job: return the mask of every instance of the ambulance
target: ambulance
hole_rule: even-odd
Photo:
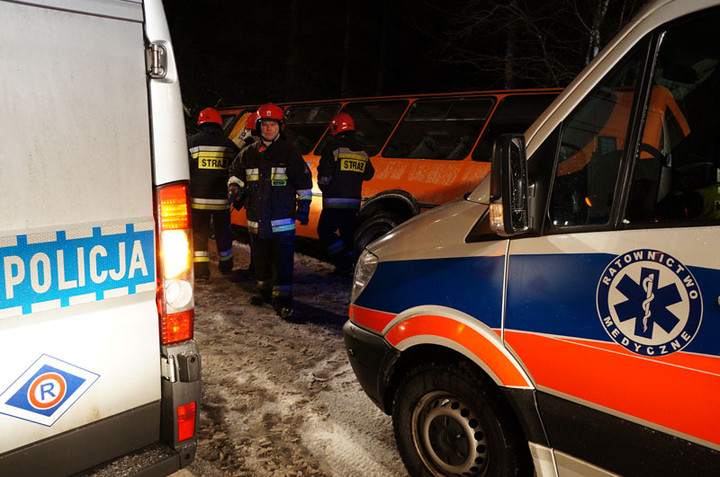
[[[365,248],[357,266],[345,339],[350,362],[363,389],[378,407],[392,416],[397,447],[412,476],[720,476],[720,35],[720,1],[657,0],[649,3],[523,134],[505,134],[494,143],[491,173],[467,196],[415,217]]]
[[[200,356],[193,335],[194,310],[191,231],[188,212],[188,156],[177,71],[161,0],[0,0],[0,131],[0,356],[0,476],[124,475],[168,475],[192,462],[197,444],[196,429],[200,403]]]

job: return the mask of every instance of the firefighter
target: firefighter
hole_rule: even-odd
[[[308,223],[312,189],[312,175],[299,152],[283,138],[281,133],[284,126],[283,109],[269,102],[257,110],[260,135],[258,140],[243,149],[230,166],[228,185],[228,201],[238,204],[245,204],[248,228],[250,233],[252,261],[259,294],[250,302],[254,304],[271,303],[280,317],[286,319],[293,315],[292,283],[295,243],[295,220],[304,225]]]
[[[353,261],[355,220],[361,204],[362,190],[362,183],[373,178],[374,170],[364,147],[356,137],[354,121],[349,114],[342,112],[333,117],[329,130],[330,136],[323,150],[318,167],[318,184],[323,194],[323,207],[318,224],[318,236],[328,252],[330,261],[335,265],[335,274],[342,274],[351,270]]]
[[[218,267],[222,274],[229,274],[233,268],[232,243],[230,228],[229,206],[226,194],[227,168],[238,151],[237,146],[223,134],[221,113],[211,107],[201,110],[197,121],[199,132],[188,138],[190,174],[191,178],[190,188],[192,221],[194,240],[194,270],[196,280],[207,280],[210,276],[208,242],[210,235],[210,225],[212,221],[219,260]]]

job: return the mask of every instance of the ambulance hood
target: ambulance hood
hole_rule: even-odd
[[[477,200],[478,196],[473,192],[468,197],[458,199],[423,213],[403,223],[381,238],[370,244],[366,249],[378,257],[381,261],[400,260],[422,258],[446,258],[452,256],[462,256],[466,251],[463,245],[467,236],[477,222],[485,215],[488,205]]]

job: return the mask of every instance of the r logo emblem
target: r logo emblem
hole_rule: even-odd
[[[47,355],[42,355],[5,390],[0,395],[0,413],[20,419],[40,424],[46,426],[52,426],[67,410],[71,408],[96,381],[100,376],[93,372]]]

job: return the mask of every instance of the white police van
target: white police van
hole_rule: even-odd
[[[191,240],[187,203],[189,172],[179,85],[166,21],[161,0],[0,0],[0,131],[0,355],[0,476],[61,476],[86,472],[101,475],[167,475],[193,461],[197,439],[195,431],[200,402],[200,357],[192,335],[194,311]]]
[[[380,408],[393,416],[397,445],[411,476],[446,475],[639,476],[719,475],[720,469],[720,46],[720,1],[652,1],[546,110],[524,135],[509,135],[496,142],[491,174],[469,196],[416,217],[369,246],[359,260],[345,337],[351,363],[364,390]]]

